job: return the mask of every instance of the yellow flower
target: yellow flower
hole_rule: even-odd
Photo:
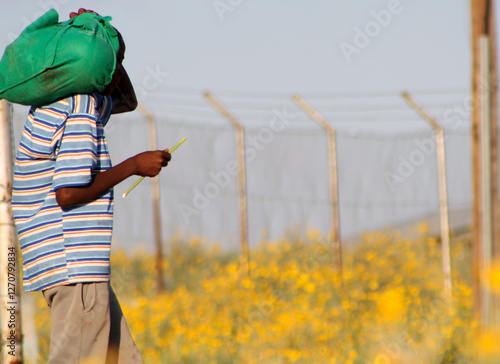
[[[288,350],[284,350],[283,355],[284,356],[289,359],[292,363],[296,361],[301,358],[301,352],[297,350],[291,349],[286,349]]]
[[[500,344],[499,346],[500,338],[500,330],[496,329],[497,330],[482,330],[479,334],[477,338],[477,350],[481,358],[487,360],[492,359],[496,359],[500,358]]]
[[[486,278],[485,285],[492,291],[498,294],[500,294],[500,260],[494,261],[490,268],[485,274]]]
[[[400,320],[405,313],[406,309],[404,301],[404,295],[402,289],[392,289],[384,292],[377,300],[377,304],[378,310],[381,316],[384,320],[391,321]]]
[[[320,235],[320,231],[319,230],[315,230],[309,229],[307,233],[307,237],[309,240],[313,240],[317,239]]]
[[[449,310],[443,298],[441,251],[437,239],[422,228],[423,237],[411,238],[388,232],[368,232],[358,247],[343,251],[343,276],[336,275],[336,268],[320,242],[331,241],[310,230],[307,242],[283,240],[262,244],[250,251],[251,276],[244,271],[238,254],[229,254],[218,247],[210,247],[204,238],[178,239],[170,242],[164,265],[167,290],[164,294],[156,295],[155,284],[154,255],[143,251],[128,254],[119,249],[112,259],[114,278],[120,288],[117,293],[127,322],[146,363],[194,362],[198,363],[334,363],[343,364],[369,361],[375,363],[423,363],[434,362],[432,358],[445,358],[450,361],[475,362],[466,348],[473,346],[494,362],[500,335],[495,331],[484,331],[473,340],[466,337],[466,332],[476,332],[477,323],[473,321],[472,291],[470,285],[470,269],[465,265],[453,260],[453,307]],[[42,295],[36,294],[36,325],[40,349],[39,362],[47,362],[50,341],[50,314]],[[488,281],[491,287],[500,287],[500,265],[494,265]],[[470,254],[469,242],[456,240],[452,246],[453,250]],[[456,350],[448,350],[451,344]]]
[[[310,282],[309,282],[304,285],[304,290],[307,292],[311,293],[315,291],[316,285],[314,283]]]
[[[418,233],[423,234],[421,235],[425,234],[429,231],[429,227],[427,223],[424,222],[420,224],[417,229]]]

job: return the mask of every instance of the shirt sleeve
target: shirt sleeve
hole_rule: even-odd
[[[95,99],[88,95],[77,95],[74,100],[74,105],[73,112],[69,114],[66,120],[58,151],[57,150],[53,183],[54,190],[64,187],[76,187],[88,185],[92,180],[92,175],[97,163],[98,138],[97,129],[97,114],[93,112],[95,105]]]
[[[102,101],[102,106],[100,114],[101,122],[104,126],[107,124],[111,116],[112,111],[113,107],[113,100],[111,96],[101,96],[103,100]]]

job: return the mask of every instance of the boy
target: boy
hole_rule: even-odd
[[[74,95],[45,106],[31,107],[16,157],[12,203],[23,259],[24,291],[41,291],[51,310],[51,338],[49,364],[98,363],[142,363],[142,359],[129,332],[119,304],[110,285],[110,252],[113,216],[113,187],[131,175],[154,177],[168,164],[171,157],[167,150],[141,153],[115,166],[111,166],[103,128],[112,113],[133,111],[137,105],[132,85],[122,65],[125,47],[120,39],[120,50],[112,80],[102,94]],[[80,9],[78,13],[71,13],[70,18],[92,11]]]

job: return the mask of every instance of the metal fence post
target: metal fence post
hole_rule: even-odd
[[[481,289],[482,296],[481,301],[481,319],[484,327],[489,327],[498,319],[497,315],[496,302],[497,301],[489,291],[487,284],[488,279],[487,276],[490,272],[494,250],[494,228],[495,224],[494,217],[494,205],[496,202],[493,195],[493,161],[492,156],[493,142],[492,127],[491,88],[490,65],[490,41],[488,36],[481,36],[479,39],[479,69],[482,82],[484,88],[480,89],[479,100],[480,112],[479,129],[481,185],[481,226],[481,259],[480,266],[481,270],[480,275],[482,284]]]
[[[240,225],[241,256],[247,272],[250,273],[249,257],[248,236],[247,200],[246,173],[246,169],[244,145],[244,129],[242,125],[209,91],[204,92],[204,96],[211,105],[217,110],[235,127],[236,135],[236,141],[238,161],[238,173],[239,195]]]
[[[160,194],[159,175],[151,179],[152,187],[153,216],[155,237],[156,255],[157,277],[157,290],[159,294],[165,291],[165,286],[163,272],[163,253],[161,225]],[[157,142],[156,121],[154,115],[145,107],[141,104],[139,104],[138,109],[147,119],[148,125],[149,147],[152,150],[158,150]]]
[[[330,182],[330,191],[332,214],[332,224],[335,260],[337,272],[341,278],[342,276],[342,249],[340,235],[339,210],[338,197],[338,184],[337,161],[336,138],[335,129],[315,110],[304,100],[299,95],[292,95],[292,100],[310,116],[315,121],[325,129],[327,133],[328,143],[329,168]]]
[[[451,293],[452,289],[451,274],[450,242],[449,223],[448,199],[447,194],[446,169],[445,147],[444,136],[444,130],[422,107],[415,102],[407,92],[403,92],[401,95],[415,111],[433,127],[436,133],[437,155],[438,177],[440,203],[440,221],[442,248],[442,256],[444,279],[444,285],[445,295],[448,299],[448,303],[451,303]]]

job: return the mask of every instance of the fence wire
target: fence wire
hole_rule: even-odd
[[[340,230],[342,240],[354,240],[361,232],[388,227],[403,228],[426,218],[432,226],[438,226],[439,199],[434,131],[409,108],[397,92],[360,94],[302,94],[336,129],[338,166]],[[247,182],[249,243],[251,247],[263,241],[280,239],[290,230],[316,229],[327,235],[332,227],[328,174],[328,155],[326,133],[292,102],[289,96],[281,95],[214,92],[244,126]],[[201,93],[187,90],[174,90],[167,92],[150,92],[144,105],[155,115],[157,127],[158,145],[162,148],[171,147],[184,136],[188,140],[175,154],[169,166],[160,174],[162,231],[166,240],[179,236],[203,236],[229,249],[239,249],[239,230],[237,160],[234,128],[206,102]],[[466,90],[423,91],[412,94],[445,129],[446,143],[448,191],[451,229],[462,229],[470,224],[472,199],[470,114],[470,101]],[[132,178],[115,187],[115,214],[114,237],[116,244],[132,249],[141,245],[153,251],[153,222],[150,184],[146,180],[124,199],[120,196],[136,180]],[[115,164],[149,148],[146,119],[138,110],[128,114],[113,116],[107,127],[106,134],[112,159]],[[20,139],[27,108],[16,106],[14,122],[16,142]]]

